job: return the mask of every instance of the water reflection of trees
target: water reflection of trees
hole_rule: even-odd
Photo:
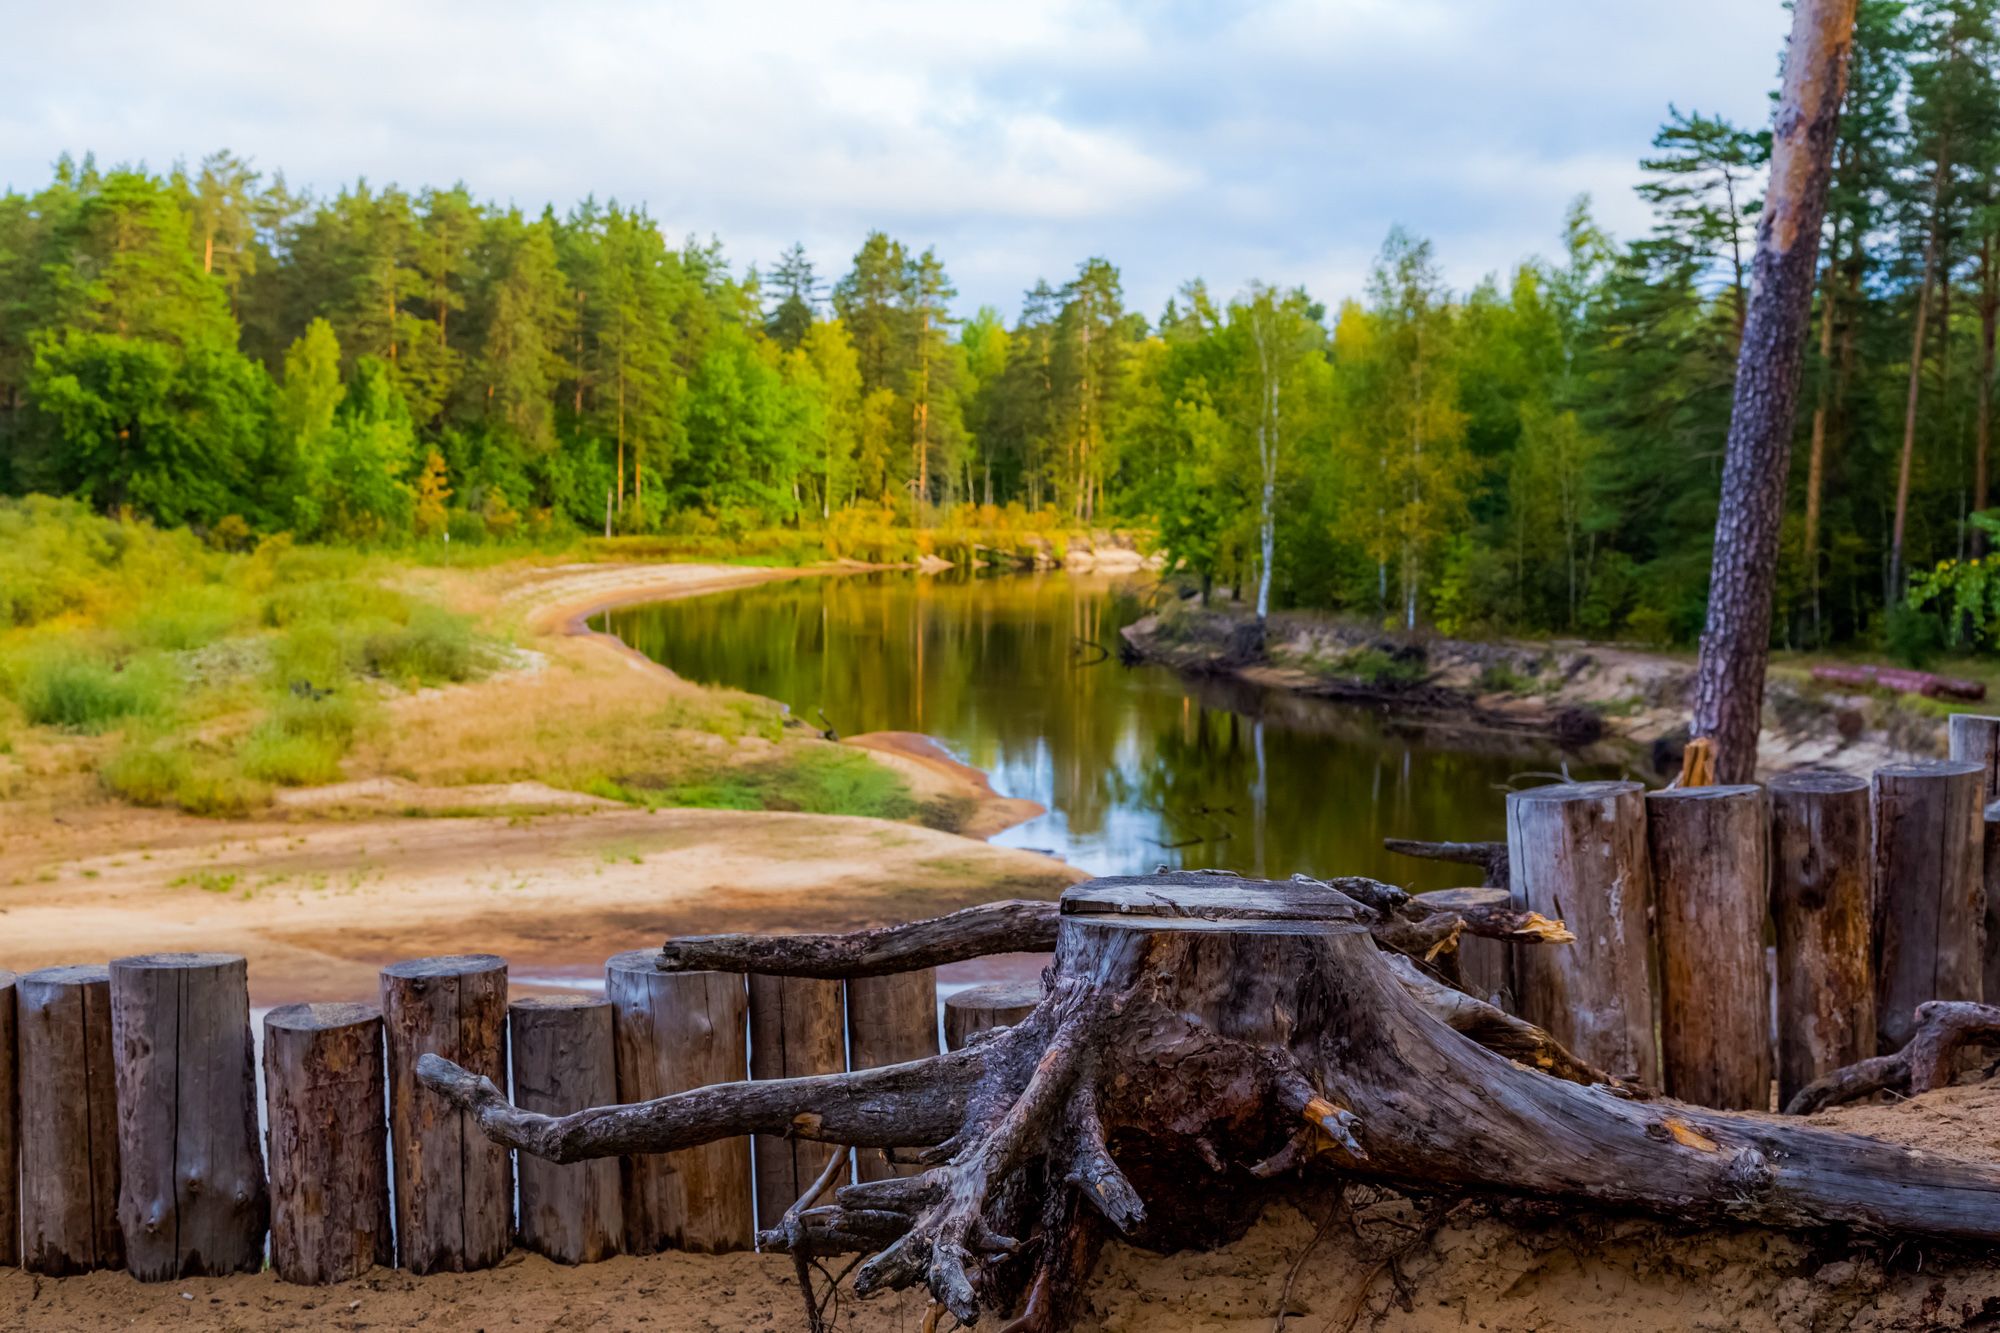
[[[932,733],[974,763],[1062,813],[1072,842],[1095,844],[1093,862],[1135,871],[1163,862],[1289,874],[1296,870],[1421,878],[1427,888],[1449,882],[1458,870],[1390,861],[1379,848],[1383,835],[1495,837],[1503,826],[1497,786],[1511,773],[1555,762],[1541,747],[1510,746],[1486,754],[1391,730],[1372,712],[1220,678],[1188,683],[1156,667],[1127,670],[1078,644],[1110,644],[1142,607],[1114,581],[1053,575],[973,579],[879,575],[801,580],[613,613],[610,627],[635,647],[696,681],[730,685],[782,700],[804,719],[823,713],[844,734],[898,728]]]

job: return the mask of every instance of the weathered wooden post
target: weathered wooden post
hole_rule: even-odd
[[[1510,947],[1503,941],[1475,935],[1468,931],[1459,935],[1456,950],[1460,981],[1466,992],[1509,1012],[1516,1010],[1515,989]],[[1510,900],[1509,890],[1503,887],[1461,887],[1427,892],[1419,895],[1424,903],[1448,909],[1504,908]]]
[[[458,1111],[418,1082],[414,1068],[419,1055],[436,1052],[507,1087],[505,1032],[507,974],[505,961],[490,954],[428,957],[391,964],[380,973],[390,1102],[390,1136],[399,1265],[410,1272],[469,1271],[491,1267],[506,1255],[512,1236],[513,1177],[510,1154],[490,1141]]]
[[[115,958],[109,968],[121,1169],[120,1208],[128,1271],[142,1282],[261,1271],[270,1209],[260,1140],[245,958],[219,953],[163,953]]]
[[[925,1058],[939,1053],[939,1023],[935,968],[873,977],[851,978],[846,983],[849,1069],[860,1070]],[[917,1167],[892,1165],[882,1151],[858,1151],[857,1174],[864,1181],[917,1174]]]
[[[516,1105],[545,1114],[563,1114],[617,1102],[611,1005],[606,1001],[582,994],[516,998],[508,1008]],[[622,1252],[624,1239],[624,1218],[618,1162],[610,1158],[559,1166],[522,1153],[519,1160],[520,1232],[523,1246],[564,1265],[597,1262]]]
[[[50,967],[23,975],[16,981],[21,1120],[23,1265],[33,1272],[58,1276],[124,1266],[125,1250],[118,1215],[118,1135],[108,967],[96,965]]]
[[[1916,1006],[1927,1000],[1979,1000],[1984,963],[1981,945],[1985,908],[1982,878],[1982,766],[1976,763],[1946,760],[1889,765],[1876,770],[1873,779],[1875,893],[1873,941],[1877,1003],[1878,1048],[1885,1053],[1902,1048],[1913,1031]]]
[[[1983,814],[1982,858],[1985,899],[1981,998],[1988,1004],[2000,1003],[2000,808],[1995,808],[2000,799],[2000,717],[1958,714],[1949,719],[1950,759],[1981,765],[1981,799]]]
[[[1646,798],[1646,822],[1661,964],[1661,1032],[1664,1090],[1672,1096],[1701,1105],[1727,1109],[1765,1110],[1770,1108],[1772,1065],[1770,1018],[1764,938],[1769,893],[1768,822],[1762,789],[1752,784],[1682,788],[1652,792]]]
[[[0,1267],[14,1267],[21,1261],[18,1240],[20,1235],[17,1074],[15,974],[0,969]]]
[[[304,1285],[325,1285],[357,1279],[373,1266],[389,1267],[394,1261],[387,1160],[383,1026],[378,1007],[357,1003],[299,1003],[276,1008],[265,1015],[263,1062],[268,1123],[268,1153],[272,1201],[271,1264],[281,1280]]]
[[[1873,876],[1873,847],[1868,780],[1836,773],[1792,773],[1773,778],[1769,786],[1772,814],[1772,910],[1778,954],[1778,1069],[1780,1106],[1786,1105],[1801,1088],[1827,1074],[1876,1053],[1871,911]]]
[[[842,985],[838,980],[751,974],[749,978],[750,1072],[752,1079],[772,1079],[839,1073],[845,1069],[845,1026]],[[836,1149],[829,1145],[790,1137],[758,1135],[753,1138],[758,1226],[775,1229],[787,1208],[821,1175]]]
[[[643,949],[615,956],[607,962],[607,996],[613,1008],[618,1096],[624,1102],[647,1100],[711,1084],[744,1081],[748,1070],[746,989],[743,974],[710,972],[665,973],[656,968],[657,952]],[[754,1240],[750,1144],[740,1137],[685,1150],[622,1159],[627,1249],[635,1254],[674,1249],[711,1253],[750,1248]]]
[[[1565,922],[1576,941],[1560,947],[1516,950],[1515,963],[1519,1016],[1542,1027],[1581,1058],[1618,1075],[1658,1087],[1661,1067],[1654,1037],[1655,986],[1649,924],[1652,901],[1643,787],[1635,782],[1561,783],[1508,794],[1507,803],[1511,899],[1516,905]]]
[[[944,1027],[947,1050],[961,1050],[975,1034],[995,1028],[1012,1026],[1030,1014],[1041,1001],[1043,989],[1038,981],[1011,981],[971,986],[948,997],[944,1003]]]

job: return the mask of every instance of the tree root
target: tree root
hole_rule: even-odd
[[[1965,1045],[1985,1041],[2000,1041],[2000,1007],[1966,1001],[1931,1001],[1918,1006],[1916,1027],[1909,1042],[1896,1053],[1868,1058],[1834,1072],[1799,1090],[1785,1107],[1786,1115],[1805,1115],[1882,1090],[1912,1096],[1952,1083],[1957,1055]]]

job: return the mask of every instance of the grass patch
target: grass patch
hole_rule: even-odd
[[[420,605],[412,609],[405,624],[371,634],[363,641],[361,656],[366,669],[382,678],[411,686],[464,681],[479,673],[483,655],[468,620],[434,606]]]
[[[1370,687],[1384,690],[1404,688],[1420,682],[1425,674],[1424,664],[1419,657],[1395,655],[1376,647],[1366,647],[1347,654],[1339,662],[1339,671]]]
[[[141,659],[119,664],[71,645],[50,646],[31,653],[20,666],[14,696],[27,723],[94,735],[135,718],[158,719],[167,715],[173,682],[171,675],[158,660]]]
[[[735,764],[720,756],[697,771],[669,779],[654,775],[631,775],[616,779],[594,778],[583,787],[592,794],[653,808],[668,807],[786,811],[905,820],[921,814],[902,777],[858,751],[802,742],[764,758]]]
[[[238,770],[227,758],[169,738],[134,738],[130,739],[101,764],[99,775],[103,786],[113,794],[140,806],[177,807],[195,815],[237,817],[260,807],[269,799],[269,787]]]

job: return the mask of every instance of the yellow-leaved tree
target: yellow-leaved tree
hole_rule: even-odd
[[[414,528],[419,538],[439,536],[445,532],[447,524],[447,501],[453,492],[448,482],[446,463],[441,454],[433,449],[429,454],[417,481],[414,514]]]

